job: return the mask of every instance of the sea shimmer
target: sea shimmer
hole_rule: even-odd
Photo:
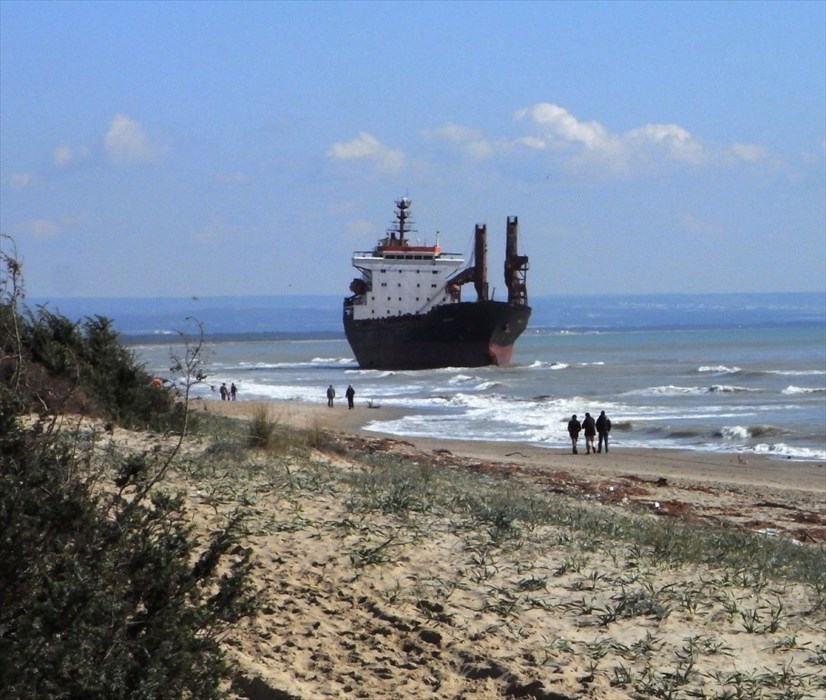
[[[565,425],[572,414],[607,412],[613,422],[612,445],[618,448],[650,447],[763,454],[781,459],[826,460],[826,333],[816,295],[775,295],[772,304],[739,308],[740,296],[730,300],[731,308],[717,304],[706,309],[693,296],[650,299],[641,310],[601,299],[599,327],[577,327],[567,318],[567,328],[548,327],[549,307],[537,309],[531,326],[517,343],[512,366],[400,372],[359,370],[343,336],[252,340],[222,336],[221,341],[206,343],[207,384],[195,388],[195,396],[216,396],[221,382],[236,382],[239,400],[325,402],[324,391],[332,383],[344,411],[344,389],[354,386],[357,404],[400,408],[401,417],[386,418],[380,410],[365,428],[398,436],[504,441],[564,450],[568,446]],[[180,353],[180,345],[140,342],[132,348],[153,374],[178,382],[168,371],[170,351]],[[314,311],[306,306],[296,313],[296,323],[306,324]],[[679,320],[692,317],[693,326],[676,327]],[[670,316],[671,328],[661,322]]]

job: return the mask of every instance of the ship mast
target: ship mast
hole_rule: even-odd
[[[394,227],[388,230],[389,238],[389,243],[404,246],[409,245],[405,234],[414,232],[413,230],[405,227],[408,222],[413,223],[409,210],[410,210],[413,202],[407,197],[395,201],[396,211],[396,219]]]

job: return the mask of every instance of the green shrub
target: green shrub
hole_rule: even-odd
[[[182,498],[149,488],[151,476],[165,467],[140,456],[111,466],[116,474],[115,486],[103,492],[95,488],[95,475],[89,473],[82,446],[60,434],[38,434],[17,425],[21,402],[9,389],[0,387],[0,652],[0,696],[12,698],[124,698],[222,698],[228,671],[218,639],[230,624],[254,611],[249,552],[237,546],[240,517],[235,517],[204,544],[199,546],[185,516]]]
[[[158,431],[181,431],[185,413],[171,390],[153,385],[152,378],[131,352],[120,343],[109,319],[99,316],[75,323],[40,306],[37,313],[19,314],[11,302],[0,298],[0,379],[5,385],[18,391],[30,410],[56,413],[74,412],[106,418],[128,428],[146,428]]]

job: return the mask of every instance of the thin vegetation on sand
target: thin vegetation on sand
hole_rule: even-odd
[[[260,513],[252,537],[301,537],[333,541],[341,557],[324,563],[324,577],[346,582],[336,595],[346,597],[349,584],[368,581],[382,618],[474,650],[460,665],[470,677],[508,661],[500,696],[506,697],[516,678],[535,678],[548,697],[577,697],[587,691],[594,697],[685,698],[816,698],[826,694],[821,626],[826,620],[824,577],[826,558],[822,547],[806,546],[736,530],[622,512],[614,508],[549,494],[530,482],[492,478],[461,469],[435,467],[426,457],[336,448],[325,463],[306,433],[297,433],[293,453],[247,464],[256,476],[248,486],[251,508]],[[579,689],[566,696],[553,680],[555,668],[579,668]],[[280,503],[277,513],[265,506],[271,497]],[[600,694],[603,685],[621,695]],[[554,638],[553,629],[569,630]]]
[[[524,476],[493,477],[374,441],[355,444],[319,427],[299,431],[260,408],[246,421],[189,412],[189,390],[203,379],[200,335],[173,361],[184,379],[183,395],[155,386],[130,354],[121,349],[108,321],[99,318],[78,326],[50,313],[22,314],[19,264],[6,255],[0,294],[0,695],[18,698],[106,698],[398,697],[535,698],[614,700],[621,698],[789,699],[826,698],[826,554],[825,549],[720,526],[641,514],[553,492]]]

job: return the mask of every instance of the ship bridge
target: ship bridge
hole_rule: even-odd
[[[456,300],[448,290],[448,281],[465,263],[461,254],[441,253],[438,246],[402,246],[387,245],[378,247],[373,251],[364,251],[353,253],[352,265],[362,273],[363,288],[354,300],[353,317],[355,320],[424,313],[434,306],[452,302]]]

